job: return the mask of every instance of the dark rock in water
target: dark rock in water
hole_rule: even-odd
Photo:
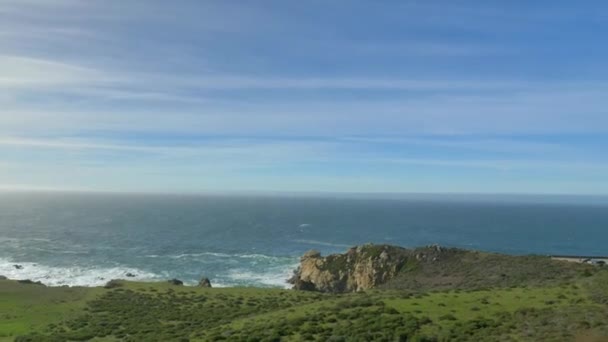
[[[44,284],[43,283],[39,281],[35,282],[29,279],[24,279],[26,280],[18,280],[18,283],[32,285],[40,285],[44,286]]]
[[[7,280],[9,279],[5,276],[0,275],[0,280]]]
[[[212,287],[211,283],[209,279],[205,277],[204,277],[199,281],[198,285],[199,287],[203,287],[210,288]]]
[[[23,269],[23,266],[18,264],[16,264],[12,266],[14,267],[14,268],[19,270]]]
[[[123,286],[123,282],[121,280],[113,279],[112,279],[105,284],[104,288],[109,289],[111,289],[121,287]]]
[[[168,284],[169,283],[173,285],[179,286],[183,285],[183,282],[181,280],[175,279],[170,279],[172,280],[168,280]]]
[[[135,277],[136,277],[136,275],[132,273],[128,272],[130,273],[126,273],[126,277],[132,277],[130,278]]]

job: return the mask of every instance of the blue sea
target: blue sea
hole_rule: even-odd
[[[285,281],[297,266],[300,254],[314,248],[325,254],[345,251],[348,247],[369,242],[394,244],[409,247],[435,244],[515,254],[547,254],[608,255],[608,199],[599,197],[537,196],[411,195],[160,195],[38,192],[40,193],[0,193],[0,274],[10,278],[39,280],[48,285],[101,285],[113,278],[128,278],[136,280],[162,280],[177,278],[194,285],[202,276],[209,277],[214,286],[288,287]]]

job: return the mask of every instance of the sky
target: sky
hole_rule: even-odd
[[[258,191],[299,192],[608,194],[608,9],[606,1],[356,1],[265,1],[0,0],[0,189],[75,190],[143,192],[223,192]]]

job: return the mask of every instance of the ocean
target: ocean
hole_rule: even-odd
[[[433,244],[515,254],[608,255],[608,199],[596,197],[424,195],[375,195],[163,195],[41,192],[37,193],[0,192],[0,274],[13,279],[29,279],[51,285],[101,285],[113,278],[161,281],[176,277],[188,284],[196,284],[202,276],[210,278],[213,286],[287,287],[286,280],[297,266],[300,255],[313,248],[325,254],[345,251],[350,246],[366,243],[384,243],[412,247]]]

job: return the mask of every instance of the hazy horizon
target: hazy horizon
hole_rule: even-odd
[[[403,192],[368,192],[292,191],[202,191],[180,192],[132,191],[75,190],[55,189],[46,189],[0,188],[0,194],[63,195],[82,195],[87,196],[91,195],[110,196],[145,196],[160,197],[164,196],[175,197],[220,197],[297,198],[355,199],[370,200],[401,200],[447,202],[528,203],[549,204],[577,204],[592,205],[597,204],[601,205],[608,204],[608,195],[586,194],[558,194],[526,193],[496,193],[432,192],[423,193]]]

